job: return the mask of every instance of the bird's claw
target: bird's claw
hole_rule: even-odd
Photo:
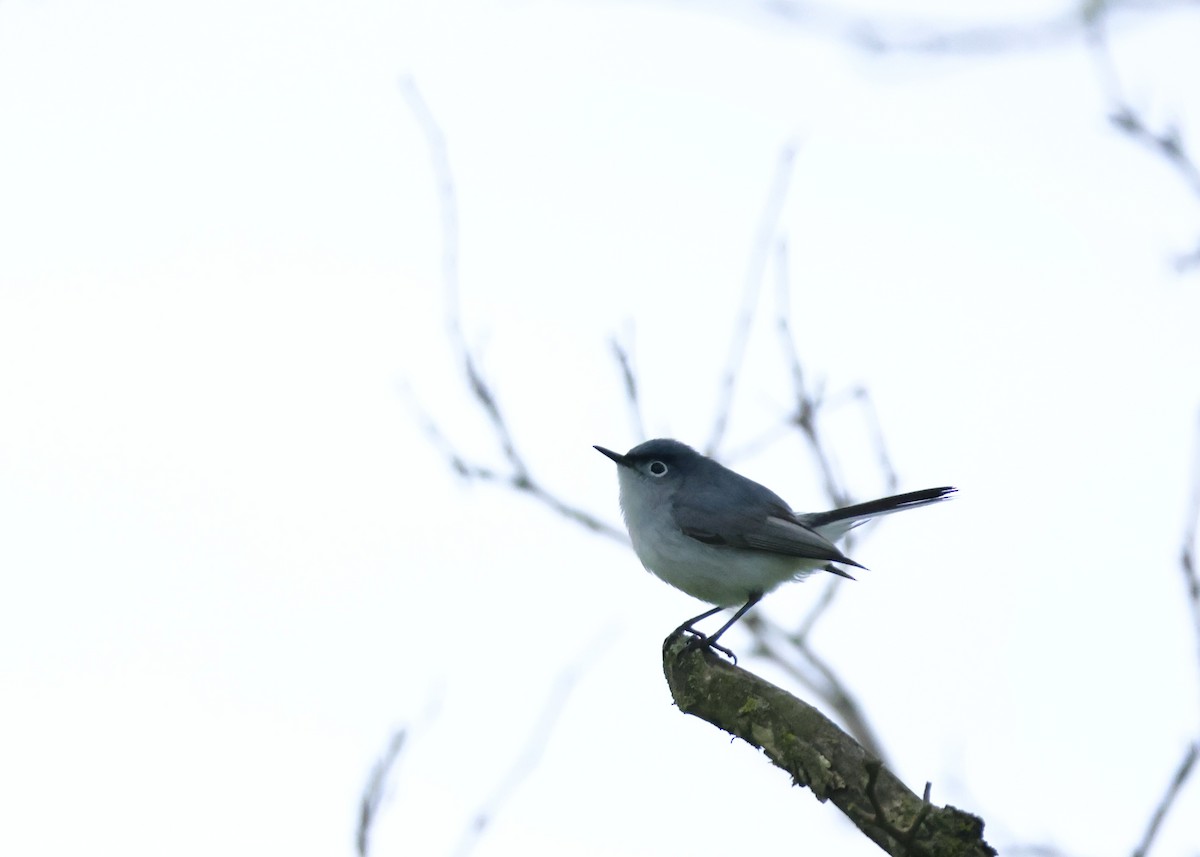
[[[680,652],[680,657],[690,651],[705,648],[719,652],[725,655],[731,660],[733,665],[737,666],[737,657],[731,650],[715,642],[709,640],[707,636],[691,627],[684,627],[676,630],[680,632],[692,635]]]

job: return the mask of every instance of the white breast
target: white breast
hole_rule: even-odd
[[[649,499],[653,492],[632,490],[634,481],[644,477],[621,467],[619,471],[621,508],[636,554],[647,569],[665,582],[700,600],[719,606],[743,605],[753,592],[767,593],[784,582],[802,577],[823,566],[824,562],[761,552],[708,545],[684,534],[675,523],[669,502],[654,502]]]

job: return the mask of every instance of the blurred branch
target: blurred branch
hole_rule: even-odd
[[[1200,0],[1082,0],[1079,5],[1051,18],[1036,22],[953,29],[907,25],[896,27],[865,25],[849,28],[854,40],[867,49],[880,52],[979,54],[1041,49],[1083,39],[1091,51],[1096,62],[1102,92],[1110,103],[1108,120],[1118,131],[1164,160],[1183,180],[1192,195],[1200,199],[1200,170],[1184,143],[1179,128],[1171,125],[1155,131],[1143,115],[1131,105],[1123,92],[1109,46],[1108,32],[1114,18],[1125,13],[1156,14],[1175,9],[1200,7]],[[1181,272],[1200,264],[1200,242],[1199,238],[1193,248],[1176,256],[1175,267]]]
[[[1102,92],[1110,104],[1108,119],[1113,127],[1130,139],[1158,156],[1181,177],[1191,194],[1200,201],[1200,170],[1184,144],[1181,131],[1171,124],[1157,131],[1151,129],[1149,121],[1127,99],[1110,49],[1105,21],[1098,16],[1088,30],[1088,44],[1095,62]],[[1200,263],[1200,239],[1194,248],[1176,257],[1175,266],[1181,272]]]
[[[1186,595],[1192,616],[1198,655],[1200,655],[1200,577],[1197,572],[1196,551],[1198,531],[1200,524],[1200,423],[1198,423],[1194,449],[1191,479],[1191,494],[1187,507],[1180,559],[1180,568],[1184,579]],[[1165,792],[1153,812],[1141,841],[1133,852],[1133,857],[1146,857],[1162,823],[1174,805],[1176,799],[1195,767],[1200,751],[1200,742],[1193,741],[1187,748]]]
[[[447,327],[457,350],[470,358],[462,328],[459,307],[459,281],[458,270],[459,248],[459,226],[457,194],[444,133],[412,77],[404,76],[400,82],[402,94],[427,143],[439,206],[442,246],[441,263]]]
[[[641,440],[646,439],[644,424],[642,418],[638,384],[629,351],[618,338],[613,337],[610,342],[613,354],[620,370],[627,401],[633,423],[634,436]]]
[[[996,24],[947,29],[917,22],[896,22],[885,24],[864,22],[848,30],[849,37],[861,47],[870,51],[889,52],[963,54],[985,54],[1005,52],[1039,50],[1057,46],[1076,37],[1084,29],[1079,13],[1072,10],[1064,14],[1042,20],[1004,24]]]
[[[386,747],[373,764],[366,780],[359,803],[359,817],[355,835],[356,853],[361,857],[367,857],[371,844],[371,836],[379,816],[379,810],[386,795],[388,784],[395,770],[397,762],[411,735],[436,717],[440,706],[440,692],[435,691],[430,697],[425,708],[416,721],[396,730],[389,739]]]
[[[356,851],[359,857],[367,857],[370,850],[370,835],[385,793],[387,781],[404,746],[407,738],[407,730],[402,728],[396,731],[391,737],[382,755],[376,760],[369,774],[360,799],[359,818],[356,833]]]
[[[1171,126],[1157,130],[1122,96],[1107,43],[1107,30],[1115,19],[1143,18],[1179,9],[1200,8],[1200,0],[1082,0],[1051,16],[1033,20],[965,26],[957,26],[911,20],[868,18],[804,0],[766,0],[750,5],[729,0],[709,0],[705,8],[732,17],[768,18],[773,25],[784,24],[828,34],[870,52],[940,55],[985,55],[1049,49],[1084,41],[1096,55],[1101,72],[1101,86],[1112,105],[1108,118],[1116,129],[1166,161],[1182,177],[1194,196],[1200,197],[1200,170],[1185,146],[1178,128]],[[1175,267],[1181,272],[1200,265],[1200,238],[1193,248],[1176,256]]]
[[[1059,44],[1075,36],[1081,29],[1081,11],[1074,9],[1045,18],[1011,23],[957,27],[941,25],[911,18],[903,19],[894,16],[886,20],[845,11],[835,4],[820,4],[802,0],[765,0],[752,4],[731,0],[707,0],[706,9],[731,17],[768,20],[774,29],[782,25],[840,39],[861,48],[878,52],[982,53],[1046,48]],[[1165,0],[1122,0],[1114,0],[1109,6],[1135,7],[1172,5]],[[1088,5],[1102,5],[1093,1]]]
[[[628,543],[625,533],[588,511],[561,498],[535,478],[522,456],[512,447],[507,459],[508,470],[500,470],[468,459],[453,446],[436,424],[415,402],[413,408],[422,427],[433,445],[443,454],[452,470],[463,479],[497,483],[516,492],[528,495],[561,516],[591,531],[622,543]],[[507,427],[497,409],[497,416],[507,434]],[[484,393],[494,401],[489,388],[484,388]]]
[[[714,456],[727,431],[737,381],[748,344],[759,299],[759,293],[765,278],[781,215],[787,199],[797,148],[795,142],[789,142],[781,150],[761,217],[744,287],[742,305],[734,326],[730,353],[720,384],[713,429],[705,449],[705,455]]]
[[[1193,459],[1191,482],[1191,495],[1186,515],[1186,521],[1180,557],[1180,567],[1182,572],[1196,636],[1198,666],[1200,666],[1200,571],[1197,567],[1197,546],[1200,524],[1200,422],[1198,422]]]
[[[711,653],[689,649],[685,635],[674,633],[663,642],[664,671],[674,700],[682,712],[699,717],[764,752],[774,764],[790,774],[795,784],[809,788],[818,800],[832,802],[867,837],[891,855],[966,855],[988,857],[997,853],[983,840],[983,820],[953,807],[936,807],[910,790],[863,747],[814,708],[777,687]]]
[[[1042,50],[1059,46],[1078,38],[1096,19],[1123,14],[1151,14],[1174,8],[1197,6],[1199,0],[1081,0],[1077,5],[1048,16],[1021,21],[978,25],[956,26],[893,16],[884,20],[843,11],[835,5],[822,5],[802,0],[762,0],[753,7],[731,0],[709,0],[708,8],[733,16],[747,16],[748,12],[771,21],[831,35],[867,50],[881,52],[976,54]]]
[[[441,451],[454,471],[464,478],[500,483],[518,492],[527,494],[559,514],[594,532],[624,542],[626,536],[619,530],[583,509],[561,499],[537,480],[517,447],[492,387],[480,370],[467,342],[462,324],[458,270],[459,245],[457,196],[445,138],[440,126],[413,80],[407,76],[401,83],[402,91],[412,113],[424,135],[429,149],[441,214],[442,254],[442,273],[447,328],[467,387],[475,403],[483,413],[498,441],[506,466],[504,470],[476,462],[459,453],[432,418],[414,402],[421,424],[435,446]]]
[[[811,648],[806,634],[788,634],[760,612],[753,612],[741,620],[753,634],[754,646],[752,653],[775,663],[832,709],[840,719],[849,733],[863,746],[868,753],[886,764],[887,756],[877,734],[867,718],[865,711],[832,667]],[[823,598],[828,602],[837,588],[836,581],[826,586]],[[825,606],[820,606],[815,613],[823,612]]]
[[[505,804],[510,800],[521,784],[535,770],[543,755],[567,701],[578,681],[604,649],[613,635],[607,629],[597,640],[590,643],[583,649],[583,653],[561,671],[553,682],[540,714],[529,734],[525,744],[507,775],[493,794],[476,813],[462,836],[454,852],[457,857],[466,857],[474,848]]]
[[[825,403],[823,389],[810,390],[806,382],[804,368],[795,344],[796,340],[791,321],[791,303],[793,291],[790,273],[788,244],[784,239],[776,243],[776,267],[777,333],[792,382],[793,411],[790,420],[805,439],[821,473],[826,498],[834,507],[848,505],[853,499],[841,485],[830,450],[819,430],[818,415]],[[898,484],[898,477],[886,447],[874,405],[866,388],[855,387],[849,397],[860,405],[876,448],[876,456],[885,481],[885,492],[893,492]],[[848,551],[854,547],[854,532],[845,539]]]
[[[1200,753],[1200,745],[1193,743],[1186,750],[1183,758],[1153,814],[1141,841],[1133,852],[1133,857],[1146,857],[1152,845],[1160,826],[1193,769]]]

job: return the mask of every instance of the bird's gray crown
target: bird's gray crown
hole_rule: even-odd
[[[632,448],[626,454],[628,458],[639,460],[645,460],[653,458],[662,458],[676,461],[700,457],[700,453],[689,446],[677,440],[665,438],[659,438],[646,441]]]

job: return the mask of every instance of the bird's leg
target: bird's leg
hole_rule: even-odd
[[[725,654],[736,663],[736,656],[728,649],[719,645],[711,646],[707,635],[693,627],[695,623],[707,618],[726,608],[722,606],[718,606],[690,619],[675,629],[671,636],[682,633],[691,635],[691,638],[680,653],[681,655],[700,646],[713,648]]]
[[[711,637],[702,634],[694,628],[690,628],[691,623],[713,615],[720,607],[709,611],[682,625],[676,630],[682,630],[695,635],[684,648],[685,652],[693,648],[710,648],[727,655],[737,665],[738,657],[725,647],[716,645],[716,640],[729,629],[755,605],[762,600],[762,592],[750,592],[750,600],[738,608],[738,612],[734,613],[732,618],[718,629]]]
[[[693,627],[695,623],[705,619],[719,612],[725,608],[721,606],[717,606],[705,612],[686,621],[675,629],[672,633],[672,635],[683,633],[691,634],[695,637],[705,640],[707,636]]]
[[[706,648],[718,651],[726,655],[736,664],[738,658],[727,648],[716,643],[717,639],[722,635],[759,601],[764,593],[758,592],[751,592],[748,602],[738,609],[731,619],[722,626],[716,633],[709,636],[703,634],[692,627],[694,623],[714,614],[724,608],[718,607],[708,611],[686,622],[677,629],[676,633],[682,632],[692,634],[693,638],[686,645],[684,651],[699,648]]]

